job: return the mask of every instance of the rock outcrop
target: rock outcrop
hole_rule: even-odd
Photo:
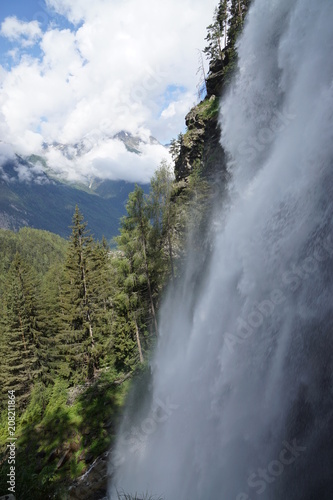
[[[220,96],[223,88],[225,75],[225,69],[228,65],[229,61],[228,51],[224,50],[223,53],[223,59],[217,59],[210,67],[208,76],[206,80],[206,84],[207,96],[209,98],[213,95]]]
[[[186,180],[195,168],[200,168],[202,174],[209,180],[216,181],[216,177],[225,178],[225,155],[219,141],[221,132],[218,121],[219,109],[219,98],[214,95],[210,96],[189,111],[185,119],[187,131],[182,137],[179,154],[175,162],[175,173],[177,181]]]
[[[79,478],[69,489],[69,496],[70,500],[107,500],[107,488],[109,479],[108,470],[108,460],[109,452],[106,452],[95,460],[84,475]]]

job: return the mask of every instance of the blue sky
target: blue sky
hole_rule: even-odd
[[[46,10],[47,10],[45,3],[41,0],[2,0],[0,8],[0,14],[1,22],[5,17],[15,15],[23,19],[30,21],[34,20],[36,15],[37,14]]]
[[[42,10],[39,4],[40,0],[36,1],[36,0],[27,1],[21,0],[2,0],[0,7],[0,22],[2,23],[6,17],[11,16],[16,16],[22,19],[29,20],[29,21],[33,20],[35,13]],[[7,56],[6,58],[6,53],[13,48],[13,44],[3,37],[1,35],[0,40],[0,63],[3,64],[9,61]]]
[[[55,10],[49,8],[44,0],[2,0],[0,6],[0,21],[2,22],[7,16],[15,16],[24,21],[32,21],[37,20],[44,28],[48,26],[51,20],[64,27],[72,26],[64,16],[57,14]]]
[[[198,58],[197,47],[203,47],[207,24],[211,22],[216,0],[167,0],[160,2],[153,0],[1,0],[0,15],[0,140],[12,145],[15,152],[22,154],[39,153],[43,143],[75,144],[84,140],[89,146],[89,152],[76,163],[51,150],[48,158],[49,164],[72,179],[85,175],[116,176],[135,181],[149,180],[165,152],[162,148],[145,148],[141,166],[111,138],[122,129],[146,139],[153,134],[162,144],[167,143],[184,129],[184,117],[196,101],[196,93]],[[118,168],[120,162],[126,166],[122,169]]]
[[[73,25],[63,16],[58,14],[52,9],[48,8],[44,0],[1,0],[0,9],[0,24],[5,20],[5,18],[14,16],[23,21],[38,21],[41,27],[46,30],[51,22],[64,29],[67,28],[73,28]],[[13,43],[2,36],[0,36],[0,63],[8,68],[13,64],[12,58],[7,53],[17,47],[17,43]],[[31,49],[25,49],[24,52],[30,53],[36,57],[40,57],[40,50],[35,47]]]

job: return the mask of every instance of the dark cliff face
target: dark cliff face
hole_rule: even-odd
[[[181,139],[179,154],[175,162],[175,171],[176,181],[186,181],[194,170],[199,169],[202,176],[209,181],[216,182],[217,179],[222,180],[226,179],[225,154],[220,144],[221,129],[218,121],[219,113],[219,97],[215,94],[211,93],[213,90],[221,92],[223,84],[223,77],[221,69],[223,66],[223,62],[219,60],[219,64],[212,68],[209,76],[207,80],[207,89],[209,92],[204,100],[190,110],[185,119],[187,130]],[[217,73],[212,72],[213,69],[217,69]]]
[[[214,217],[216,207],[221,205],[225,197],[229,175],[226,168],[226,155],[220,143],[221,131],[219,122],[220,100],[219,96],[223,90],[225,78],[224,61],[220,61],[211,67],[206,83],[209,92],[204,100],[190,110],[185,119],[187,129],[186,133],[178,137],[175,162],[175,190],[174,201],[180,200],[180,204],[191,202],[187,206],[187,223],[185,229],[191,241],[191,252],[193,259],[193,267],[190,272],[194,290],[200,290],[202,281],[206,276],[212,253],[212,243],[215,232],[218,227]],[[195,301],[195,293],[193,293],[193,308]],[[214,89],[217,93],[212,93]]]
[[[223,59],[218,59],[211,64],[209,69],[209,73],[206,81],[207,97],[211,97],[213,95],[221,96],[222,92],[225,82],[228,78],[228,74],[225,70],[229,67],[230,59],[229,53],[226,49],[223,52]]]
[[[241,33],[251,1],[252,0],[232,0],[228,8],[230,17],[228,21],[227,36],[227,43],[221,52],[221,56],[216,58],[210,58],[210,65],[208,75],[205,81],[207,94],[205,99],[192,109],[185,118],[187,129],[180,144],[179,153],[175,161],[175,172],[176,180],[182,184],[187,181],[192,172],[198,169],[201,176],[211,183],[222,182],[225,186],[227,177],[225,155],[220,143],[221,130],[218,121],[220,97],[231,82],[234,73],[237,69],[237,53],[236,44],[238,37]]]

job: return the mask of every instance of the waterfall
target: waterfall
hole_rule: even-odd
[[[221,102],[222,144],[229,158],[228,168],[231,175],[228,200],[220,210],[221,226],[215,237],[213,255],[201,290],[194,289],[191,279],[191,259],[183,284],[165,302],[160,318],[161,334],[153,365],[152,400],[133,427],[120,435],[114,461],[116,472],[113,484],[129,493],[148,492],[169,500],[286,500],[333,499],[333,329],[333,236],[333,2],[329,0],[255,0],[248,14],[244,32],[238,44],[239,70],[229,92]]]

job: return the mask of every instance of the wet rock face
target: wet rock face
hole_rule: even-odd
[[[191,109],[185,119],[187,130],[183,137],[178,158],[175,163],[175,173],[177,182],[186,180],[195,167],[200,167],[204,176],[215,183],[217,176],[223,183],[225,179],[225,155],[220,143],[220,138],[221,132],[218,120],[218,108],[219,98],[222,92],[224,83],[225,69],[228,63],[228,56],[225,52],[224,58],[216,61],[210,67],[209,74],[206,81],[207,97],[200,103]]]
[[[224,59],[218,59],[214,64],[210,66],[210,70],[206,82],[207,97],[209,98],[213,95],[220,96],[222,91],[224,78],[224,69],[228,63],[228,58],[226,54]]]
[[[212,178],[225,172],[225,155],[220,143],[220,136],[221,132],[218,120],[218,113],[214,116],[205,116],[205,104],[207,108],[213,104],[217,98],[214,95],[202,103],[195,107],[187,114],[186,119],[187,132],[183,137],[183,143],[181,144],[180,153],[175,164],[176,181],[186,180],[196,166],[200,166],[206,178]]]
[[[108,460],[109,452],[107,452],[96,459],[86,473],[77,480],[69,489],[69,498],[72,500],[102,500],[107,498],[107,490],[109,478],[108,471]]]

